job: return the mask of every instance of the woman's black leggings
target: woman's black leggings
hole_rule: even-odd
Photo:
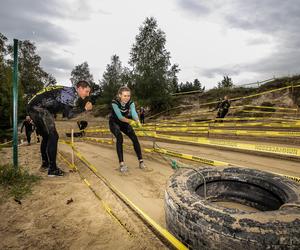
[[[110,130],[116,138],[117,142],[116,143],[116,147],[119,160],[119,162],[123,162],[123,137],[121,131],[125,134],[131,139],[133,143],[134,149],[139,160],[143,158],[142,157],[141,148],[137,137],[133,129],[128,123],[122,122],[116,122],[110,119],[109,124]]]

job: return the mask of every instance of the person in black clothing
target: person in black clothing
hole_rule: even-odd
[[[134,102],[131,99],[131,93],[129,87],[121,87],[118,92],[117,96],[112,102],[112,111],[109,120],[109,126],[110,130],[117,140],[116,145],[117,153],[120,165],[119,169],[122,173],[128,171],[128,167],[124,164],[123,153],[123,139],[122,132],[130,138],[133,143],[134,149],[136,153],[139,163],[139,169],[146,169],[143,161],[141,149],[138,139],[132,127],[141,127],[141,123],[139,121],[138,115],[136,111]]]
[[[31,142],[31,135],[34,130],[34,124],[31,118],[29,117],[31,116],[26,116],[25,120],[24,120],[22,125],[21,128],[21,134],[23,131],[24,126],[25,128],[25,132],[28,144],[29,146]]]
[[[72,118],[82,112],[91,110],[92,106],[91,102],[87,101],[84,106],[78,106],[77,104],[79,99],[85,99],[90,93],[91,88],[88,82],[84,81],[79,81],[76,85],[76,87],[56,86],[48,87],[39,92],[28,101],[27,110],[33,120],[38,134],[42,135],[42,140],[40,149],[42,158],[42,169],[48,169],[48,176],[63,176],[64,172],[56,166],[56,162],[58,138],[59,138],[55,125],[54,118],[54,113],[63,112],[68,118]]]
[[[226,116],[228,112],[230,107],[230,103],[228,99],[228,96],[224,96],[224,99],[220,102],[218,104],[216,108],[217,109],[218,109],[217,117],[215,118],[225,118],[225,116]]]
[[[140,109],[140,118],[141,124],[145,124],[145,110],[142,106]]]

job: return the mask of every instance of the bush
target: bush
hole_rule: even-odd
[[[20,200],[26,196],[27,194],[31,193],[32,188],[33,184],[39,181],[40,177],[31,174],[26,170],[22,168],[18,168],[17,171],[11,164],[7,164],[5,165],[0,165],[0,185],[8,195],[9,196],[13,196],[15,199]]]

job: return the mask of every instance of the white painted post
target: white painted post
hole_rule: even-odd
[[[74,168],[74,152],[73,148],[74,144],[74,129],[72,129],[71,132],[71,139],[72,153],[72,165]]]

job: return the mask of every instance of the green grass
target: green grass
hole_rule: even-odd
[[[7,198],[12,197],[17,200],[20,200],[26,196],[26,195],[31,193],[33,185],[39,181],[40,177],[31,174],[26,170],[20,167],[18,170],[15,170],[13,166],[9,164],[5,164],[7,165],[0,165],[0,191],[3,195],[4,196],[1,195],[0,199],[0,203],[5,201]]]

